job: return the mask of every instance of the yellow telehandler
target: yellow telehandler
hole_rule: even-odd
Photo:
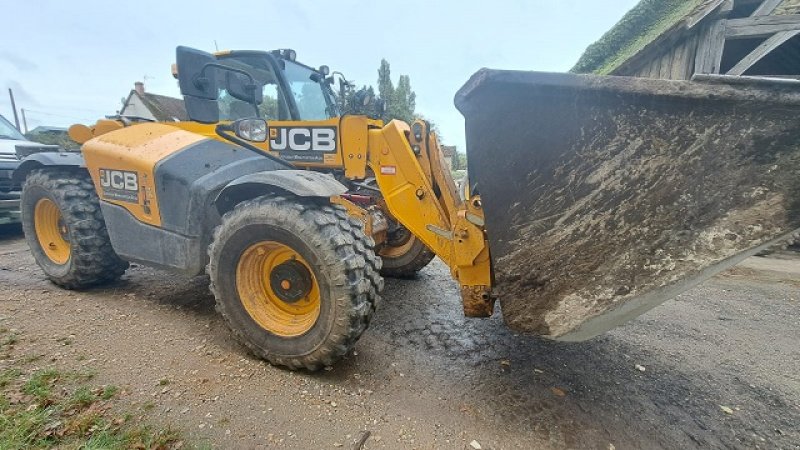
[[[206,52],[178,46],[174,70],[191,121],[157,123],[133,117],[114,117],[70,128],[70,137],[83,145],[79,153],[45,152],[28,155],[14,175],[22,183],[22,224],[34,258],[52,282],[73,290],[118,279],[132,261],[194,275],[208,273],[219,311],[239,340],[257,355],[277,365],[314,370],[330,365],[349,351],[369,324],[386,276],[411,276],[438,255],[460,286],[466,316],[489,317],[499,296],[506,322],[518,330],[565,340],[586,339],[641,313],[703,279],[791,233],[800,225],[796,211],[798,123],[784,114],[800,112],[797,87],[762,81],[742,87],[722,80],[682,83],[523,72],[480,70],[458,93],[455,102],[466,118],[470,181],[459,195],[430,126],[422,119],[410,124],[339,114],[326,67],[315,69],[297,62],[293,50]]]

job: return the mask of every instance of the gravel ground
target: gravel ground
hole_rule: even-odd
[[[472,448],[473,440],[485,449],[522,448],[781,448],[800,449],[800,259],[788,254],[753,258],[626,325],[589,342],[573,344],[547,342],[509,332],[500,319],[463,319],[457,289],[444,265],[435,260],[416,280],[389,280],[376,318],[357,346],[356,351],[331,370],[313,374],[288,372],[254,359],[234,341],[222,320],[216,315],[205,277],[189,278],[137,266],[115,285],[83,292],[64,291],[47,282],[29,254],[18,227],[0,228],[0,326],[15,330],[21,338],[13,351],[39,358],[35,365],[95,369],[98,381],[123,387],[123,401],[146,412],[151,421],[180,428],[192,440],[223,448],[352,448],[366,431],[370,433],[363,448]]]

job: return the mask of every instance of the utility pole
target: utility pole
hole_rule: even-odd
[[[10,100],[12,108],[14,114],[15,124],[18,131],[21,131],[20,126],[20,124],[18,114],[15,103],[13,92],[11,88],[8,89],[9,92]]]
[[[24,108],[21,108],[22,121],[23,121],[24,134],[26,134],[28,133],[28,129],[25,112]]]

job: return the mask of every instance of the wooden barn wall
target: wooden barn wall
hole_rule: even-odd
[[[648,78],[658,78],[662,79],[689,80],[694,73],[696,52],[698,47],[698,33],[695,33],[682,39],[675,44],[666,48],[662,53],[649,57],[645,62],[630,69],[615,73],[615,75],[634,76]]]

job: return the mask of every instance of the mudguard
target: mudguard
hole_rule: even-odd
[[[218,195],[214,202],[221,213],[230,209],[244,198],[252,198],[267,192],[272,192],[276,189],[290,193],[300,197],[329,197],[344,194],[348,190],[344,185],[328,174],[305,170],[273,170],[275,171],[260,172],[242,176],[228,183]]]
[[[20,165],[13,173],[12,178],[15,183],[22,183],[27,176],[31,171],[40,167],[49,166],[55,166],[85,168],[85,162],[81,154],[76,152],[41,152],[32,154],[23,159]]]

